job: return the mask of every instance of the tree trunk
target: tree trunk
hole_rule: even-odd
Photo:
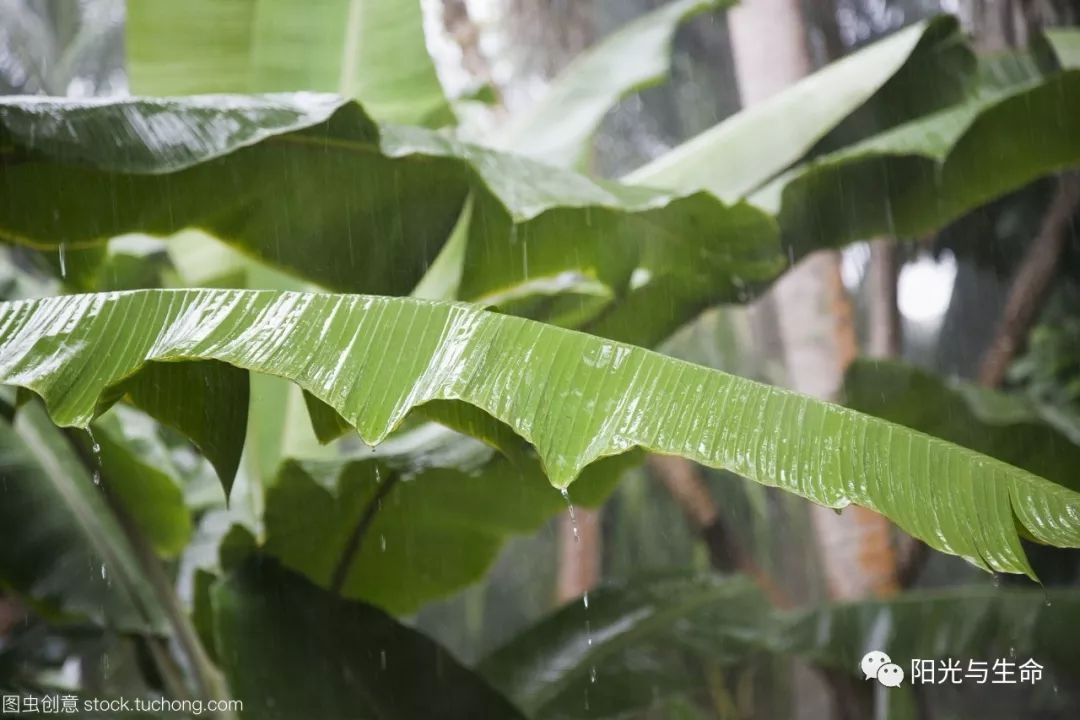
[[[1080,206],[1080,173],[1067,173],[1061,176],[1057,190],[1044,218],[1038,235],[1030,245],[1010,287],[1008,298],[994,338],[984,358],[980,369],[979,380],[982,385],[993,388],[1001,385],[1009,368],[1017,354],[1025,345],[1031,329],[1048,296],[1059,266],[1059,260],[1066,246],[1070,226]]]
[[[789,385],[797,391],[824,400],[837,400],[846,367],[857,353],[852,306],[841,281],[839,252],[825,251],[811,255],[785,275],[770,292],[776,305]],[[754,0],[732,11],[730,25],[738,78],[745,105],[767,98],[807,74],[812,66],[799,5],[796,0]],[[892,548],[890,523],[876,513],[860,508],[850,508],[841,515],[816,505],[810,510],[830,595],[838,600],[893,593],[896,588],[896,560]]]
[[[900,266],[898,249],[891,239],[876,239],[871,242],[871,252],[868,270],[868,324],[867,353],[870,357],[882,359],[894,359],[902,354],[902,322],[898,307],[898,278]]]
[[[600,510],[576,508],[562,515],[558,522],[559,558],[555,593],[557,602],[561,604],[577,599],[598,585],[601,573],[602,543]]]
[[[841,282],[839,252],[816,252],[786,274],[759,305],[774,306],[789,383],[794,390],[823,399],[834,399],[841,387],[843,372],[857,351],[851,305]],[[751,0],[730,12],[730,29],[737,76],[744,106],[763,100],[809,73],[812,66],[799,0]],[[842,516],[814,504],[809,511],[830,596],[837,598],[852,598],[895,590],[895,559],[892,553],[890,526],[882,517],[861,508],[849,508]],[[801,718],[829,716],[828,702],[819,679],[804,666],[795,665],[793,678],[797,700],[795,714]],[[841,711],[854,704],[837,683],[830,683],[836,708]]]

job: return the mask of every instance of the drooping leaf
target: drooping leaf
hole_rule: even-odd
[[[131,85],[136,92],[155,96],[222,92],[253,93],[306,90],[332,92],[359,99],[376,118],[385,121],[420,124],[442,124],[453,118],[426,48],[420,0],[322,0],[314,3],[301,0],[233,0],[224,4],[215,0],[177,3],[166,0],[141,0],[128,3],[126,30]]]
[[[410,291],[439,254],[470,192],[474,198],[458,291],[459,299],[512,306],[534,295],[559,296],[555,315],[605,337],[654,344],[710,303],[744,300],[776,278],[799,254],[892,229],[902,234],[934,227],[1002,192],[1079,160],[1078,142],[1066,122],[1080,102],[1080,71],[1069,71],[910,123],[791,172],[753,197],[771,212],[742,201],[730,205],[705,192],[682,195],[599,181],[523,158],[483,149],[419,128],[375,127],[357,106],[324,96],[86,102],[0,100],[0,134],[8,144],[0,156],[0,238],[45,249],[91,247],[112,235],[137,230],[162,234],[199,224],[238,247],[332,289],[402,295]],[[1004,156],[983,149],[1001,146]]]
[[[493,145],[554,165],[569,167],[579,165],[588,151],[588,144],[602,118],[623,96],[660,82],[670,71],[671,45],[676,31],[681,24],[695,15],[728,4],[728,0],[676,0],[643,15],[619,29],[579,56],[559,74],[535,105],[512,116],[505,126],[499,129]]]
[[[0,583],[21,593],[47,614],[70,620],[88,620],[124,631],[159,633],[167,632],[165,615],[145,580],[136,556],[101,492],[71,445],[51,423],[38,403],[30,402],[20,407],[13,423],[0,419],[0,562]]]
[[[844,403],[849,407],[926,433],[991,456],[1075,490],[1079,490],[1080,447],[1061,431],[1027,399],[958,381],[946,382],[916,368],[893,362],[858,360],[850,366],[844,384]]]
[[[255,556],[211,589],[214,633],[221,665],[233,695],[244,703],[242,716],[267,720],[312,717],[336,718],[343,717],[413,718],[423,720],[434,717],[521,718],[520,714],[511,704],[432,641],[375,608],[359,602],[341,600],[280,567],[274,561]]]
[[[118,387],[131,403],[164,424],[184,433],[214,467],[227,498],[231,489],[239,463],[248,419],[249,383],[245,373],[226,363],[210,361],[206,362],[149,363],[134,377]]]
[[[832,64],[682,144],[626,177],[626,182],[684,192],[706,190],[731,202],[747,195],[803,157],[832,131],[836,136],[824,144],[835,147],[841,142],[871,134],[960,100],[975,64],[970,50],[965,46],[953,18],[944,17],[916,24]]]
[[[59,253],[103,245],[109,237],[135,231],[164,236],[195,226],[264,261],[330,288],[407,295],[435,256],[453,226],[467,190],[460,168],[433,158],[390,159],[379,153],[379,130],[357,105],[333,96],[300,94],[291,96],[231,97],[74,102],[37,100],[9,101],[0,107],[0,183],[4,188],[0,221],[0,236],[7,242]],[[375,247],[395,247],[395,253],[375,252]]]
[[[671,677],[689,670],[663,655],[663,649],[678,645],[678,626],[692,622],[702,610],[721,605],[725,611],[711,616],[720,619],[704,632],[710,640],[743,648],[742,635],[758,640],[769,608],[746,579],[673,578],[620,587],[603,587],[588,594],[586,602],[573,602],[541,620],[484,659],[477,668],[485,678],[534,718],[577,716],[594,717],[620,717],[620,711],[647,709],[663,690],[686,691],[688,678]],[[673,664],[665,670],[664,661]]]
[[[372,452],[361,452],[357,457],[317,461],[287,461],[265,496],[266,551],[325,588],[339,580],[343,596],[366,601],[396,614],[412,613],[428,600],[444,596],[480,578],[494,561],[500,548],[511,535],[532,532],[567,507],[567,502],[596,507],[612,491],[631,455],[608,459],[589,466],[573,487],[567,501],[549,485],[535,456],[515,451],[508,457],[486,445],[430,423],[392,438]]]
[[[150,362],[213,360],[290,379],[333,408],[371,445],[384,440],[415,406],[438,400],[468,403],[506,425],[534,447],[552,484],[564,488],[591,462],[637,448],[682,456],[708,466],[725,468],[762,483],[777,486],[827,506],[841,508],[853,502],[878,511],[931,546],[992,570],[1033,574],[1019,543],[1018,527],[1036,541],[1063,547],[1080,547],[1080,494],[984,455],[861,413],[655,354],[647,350],[465,305],[405,299],[262,291],[145,291],[11,302],[0,305],[0,382],[31,389],[43,398],[57,424],[84,427],[93,417],[102,395]]]

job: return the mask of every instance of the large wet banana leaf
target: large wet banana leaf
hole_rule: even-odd
[[[0,417],[0,584],[21,594],[46,616],[76,622],[91,621],[123,631],[165,633],[168,627],[164,611],[145,580],[140,562],[104,496],[72,446],[35,401],[20,407],[13,422]],[[141,508],[140,519],[149,520],[155,516],[156,508]],[[147,478],[147,488],[157,487],[156,478]]]
[[[408,719],[424,720],[434,717],[513,719],[522,717],[518,710],[479,677],[458,663],[445,649],[372,606],[335,597],[267,559],[254,556],[210,589],[214,636],[220,661],[233,695],[244,702],[242,717],[289,720],[302,717]]]
[[[580,165],[587,154],[590,139],[606,113],[625,95],[656,84],[670,73],[671,47],[676,30],[686,20],[708,10],[731,4],[731,0],[676,0],[643,15],[622,27],[576,58],[553,80],[551,85],[533,106],[515,114],[497,132],[492,146],[515,151],[550,164],[568,167]]]
[[[805,252],[882,232],[917,233],[935,227],[997,195],[1039,176],[1080,162],[1080,141],[1070,122],[1080,104],[1080,71],[1066,71],[902,126],[789,173],[753,197],[730,206],[704,191],[685,196],[596,180],[516,156],[478,148],[420,128],[376,127],[355,104],[328,96],[206,97],[183,100],[68,101],[29,99],[0,100],[0,239],[57,253],[95,247],[114,235],[134,231],[164,234],[199,225],[243,250],[331,289],[401,295],[410,292],[437,257],[471,191],[474,200],[464,248],[458,298],[496,304],[535,294],[552,295],[587,283],[600,288],[589,297],[608,298],[586,313],[567,313],[596,334],[643,344],[654,344],[710,303],[746,300]]]
[[[326,91],[360,99],[374,116],[383,121],[422,124],[443,124],[453,118],[426,47],[420,0],[230,0],[200,0],[178,3],[167,0],[139,0],[127,3],[126,36],[130,80],[134,92],[150,95],[179,95],[222,92],[249,93],[288,91]]]
[[[442,248],[471,190],[476,195],[459,298],[485,301],[521,284],[563,282],[568,277],[588,277],[610,288],[626,287],[639,264],[658,274],[675,274],[714,297],[736,300],[746,286],[771,281],[786,265],[772,218],[746,205],[730,206],[703,194],[684,197],[601,181],[516,156],[476,147],[420,128],[376,127],[357,105],[326,94],[80,102],[37,100],[0,101],[0,239],[58,253],[99,246],[114,235],[134,231],[163,235],[196,225],[247,252],[331,289],[398,295],[409,294]]]
[[[286,96],[242,96],[76,102],[34,99],[8,102],[0,108],[0,183],[3,187],[0,233],[7,242],[60,253],[101,246],[109,237],[134,231],[162,235],[190,227],[202,228],[245,252],[330,288],[407,295],[444,242],[468,190],[460,166],[403,150],[396,160],[379,151],[380,131],[358,106],[335,96],[300,94]]]
[[[0,304],[0,382],[28,388],[42,396],[57,424],[85,427],[117,385],[140,374],[148,363],[161,365],[210,360],[290,379],[335,410],[370,444],[381,442],[416,407],[435,401],[455,401],[479,408],[533,445],[553,486],[566,488],[591,462],[637,448],[684,457],[790,491],[833,508],[854,503],[876,510],[937,549],[959,555],[985,569],[1033,574],[1018,540],[1020,531],[1043,544],[1080,547],[1080,494],[1030,473],[951,443],[840,407],[652,353],[644,349],[464,305],[410,299],[262,291],[150,291],[81,295]]]

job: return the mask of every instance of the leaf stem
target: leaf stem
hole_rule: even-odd
[[[83,443],[69,432],[68,437],[87,469],[93,472],[98,471],[105,502],[116,519],[141,566],[146,580],[153,590],[168,620],[175,639],[186,660],[197,694],[204,699],[227,699],[229,695],[221,676],[209,658],[176,594],[171,582],[154,550],[124,505],[110,488],[107,475],[98,468],[96,458],[89,456]],[[170,669],[157,662],[164,678],[168,676]],[[156,653],[152,653],[156,662],[160,660]],[[232,717],[226,713],[223,717]]]
[[[382,502],[394,487],[399,479],[399,473],[394,473],[386,481],[379,484],[374,494],[365,507],[361,516],[347,540],[341,555],[332,575],[329,590],[335,595],[340,596],[351,564],[361,548],[363,538],[381,507]]]

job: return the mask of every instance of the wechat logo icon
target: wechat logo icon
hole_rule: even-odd
[[[885,687],[899,687],[904,679],[904,671],[899,665],[892,663],[891,659],[886,653],[879,651],[872,651],[865,654],[861,661],[860,668],[864,675],[864,680],[875,678]]]

